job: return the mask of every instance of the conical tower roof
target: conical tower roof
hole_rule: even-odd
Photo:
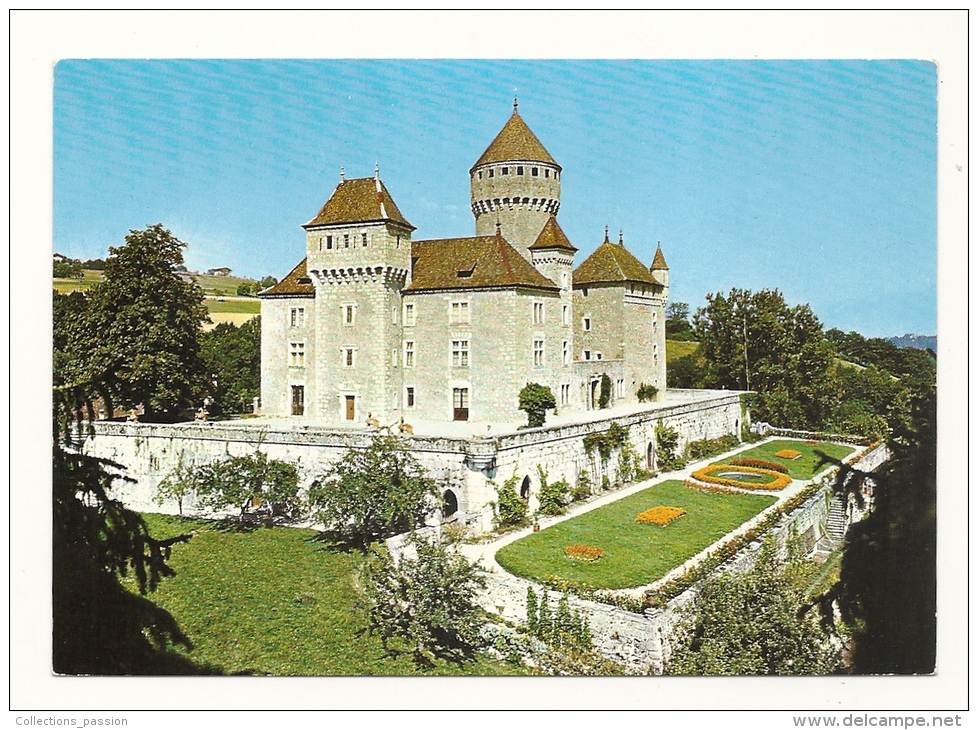
[[[665,270],[669,269],[661,249],[661,244],[657,244],[657,249],[650,267],[650,271]]]
[[[584,284],[624,282],[629,281],[646,283],[663,286],[640,261],[621,244],[614,244],[609,241],[606,231],[604,242],[573,272],[573,282],[575,286]]]
[[[391,221],[414,231],[413,226],[403,217],[383,183],[378,177],[342,180],[314,219],[307,223],[304,227],[324,225]]]
[[[529,250],[558,249],[566,250],[572,253],[578,250],[569,240],[557,222],[555,217],[552,213],[534,243],[529,248]]]
[[[470,170],[470,172],[481,165],[497,162],[512,161],[538,161],[560,167],[519,115],[514,102],[514,111],[510,118]]]

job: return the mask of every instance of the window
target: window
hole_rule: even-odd
[[[619,378],[616,382],[616,398],[623,398],[624,388],[624,380]]]
[[[455,324],[467,324],[470,322],[469,307],[469,302],[465,301],[451,303],[450,323]]]
[[[416,318],[415,305],[412,303],[406,303],[404,306],[404,326],[414,326],[416,323]]]
[[[544,302],[533,302],[533,325],[540,325],[544,323]]]
[[[560,405],[565,406],[569,404],[570,396],[570,384],[561,384],[560,389]]]
[[[453,388],[453,420],[458,421],[467,421],[469,416],[469,392],[468,388]]]
[[[333,239],[331,235],[327,235],[329,236],[326,236],[326,246],[327,250],[329,250],[333,248]]]
[[[567,327],[570,323],[570,309],[569,305],[562,305],[562,325]]]
[[[393,324],[397,324],[398,318],[398,308],[395,304],[391,309],[391,316]]]
[[[602,353],[600,352],[596,352],[595,355],[595,359],[598,360],[602,360]]]
[[[478,179],[481,180],[482,180],[483,174],[480,170],[478,173]]]
[[[489,178],[493,178],[494,176],[494,171],[493,169],[489,169],[488,172],[488,176]]]
[[[290,342],[290,366],[297,367],[304,367],[304,342]]]
[[[290,327],[300,327],[304,326],[304,307],[294,307],[290,309]]]
[[[404,346],[404,367],[409,368],[415,366],[415,345],[414,341],[405,341]]]
[[[350,421],[355,420],[356,408],[355,404],[356,398],[354,395],[345,395],[345,418]]]
[[[655,332],[657,328],[657,312],[653,310],[652,315],[652,326],[653,332]]]
[[[591,331],[591,316],[584,316],[582,322],[584,331]]]
[[[469,340],[452,340],[452,366],[463,368],[468,367],[469,363]]]
[[[349,234],[344,234],[343,237],[344,248],[349,248]]]
[[[356,306],[353,304],[343,304],[343,322],[345,326],[351,326],[355,324],[355,312]]]
[[[391,354],[391,363],[393,367],[398,367],[398,349],[392,349]]]
[[[365,232],[361,234],[361,243],[362,247],[367,247],[367,232],[366,234]]]
[[[517,166],[517,170],[516,174],[520,176],[524,175],[524,167],[522,166]]]
[[[583,351],[584,359],[584,360],[588,361],[591,360],[591,351],[586,349]]]
[[[411,386],[406,387],[405,401],[406,407],[411,408],[415,407],[415,387]]]
[[[569,341],[564,340],[562,344],[562,362],[564,366],[570,365],[570,356]]]
[[[509,174],[509,168],[505,166],[501,168],[501,173],[504,177],[505,176]]]
[[[351,368],[355,366],[355,354],[356,348],[349,347],[342,348],[343,358],[343,366],[347,368]]]
[[[567,272],[561,272],[561,288],[565,289],[568,288],[569,280],[569,276]]]
[[[545,169],[545,177],[548,178],[550,177],[550,171],[549,169]]]
[[[657,363],[658,353],[658,347],[657,343],[653,343],[653,361],[655,365]]]
[[[535,339],[533,342],[533,361],[534,367],[542,367],[544,364],[544,340],[540,339]]]
[[[397,235],[396,238],[396,248],[400,249],[400,245],[401,239],[400,235]]]
[[[532,167],[531,170],[531,176],[535,176],[534,177],[538,176],[538,168],[536,167]]]
[[[292,415],[296,416],[300,416],[304,415],[304,386],[300,385],[291,385],[292,399]]]

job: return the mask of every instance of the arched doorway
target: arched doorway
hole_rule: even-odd
[[[593,380],[590,385],[590,409],[594,410],[598,407],[600,380]]]
[[[458,510],[458,501],[456,496],[452,490],[446,490],[443,495],[442,516],[444,518],[452,517]]]
[[[526,475],[523,480],[520,489],[520,497],[524,499],[528,499],[530,492],[530,476]]]
[[[653,471],[654,467],[654,451],[653,446],[651,442],[649,442],[647,448],[647,465],[646,469],[649,471]]]

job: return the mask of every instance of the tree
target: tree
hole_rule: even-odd
[[[695,339],[695,335],[689,319],[689,305],[684,302],[672,302],[667,306],[666,332],[667,338],[674,340],[690,341]]]
[[[373,540],[408,531],[422,523],[439,501],[439,491],[434,480],[428,477],[423,467],[398,438],[388,434],[378,434],[367,448],[350,448],[340,460],[331,465],[309,490],[309,502],[319,521],[364,549]]]
[[[570,487],[564,479],[554,482],[549,482],[547,473],[542,466],[536,465],[540,479],[540,488],[538,496],[539,502],[538,513],[545,515],[553,516],[565,514],[570,496]]]
[[[57,385],[54,390],[53,429],[52,609],[53,627],[53,668],[56,673],[108,675],[137,674],[195,674],[213,670],[197,666],[171,649],[176,646],[192,647],[189,640],[169,613],[144,596],[175,571],[167,563],[173,547],[192,538],[188,533],[160,540],[151,536],[143,518],[110,495],[115,482],[124,478],[121,465],[82,454],[78,438],[85,432],[82,420],[86,392],[105,390],[105,386],[74,382]],[[132,574],[139,594],[126,589],[119,580]]]
[[[254,292],[254,288],[252,284],[248,282],[242,282],[237,286],[236,291],[236,296],[252,296]]]
[[[798,428],[819,429],[834,405],[826,399],[832,351],[823,334],[821,324],[807,304],[789,308],[779,290],[763,290],[754,294],[748,290],[732,289],[727,297],[720,293],[707,295],[707,305],[694,315],[694,326],[706,367],[703,384],[707,387],[751,390],[756,392],[751,404],[755,419]]]
[[[54,278],[83,278],[83,273],[81,261],[74,259],[66,259],[63,261],[55,261],[53,264],[53,274]]]
[[[303,516],[305,506],[299,496],[299,476],[297,466],[292,462],[268,458],[265,453],[258,451],[245,456],[233,456],[214,462],[194,467],[183,474],[178,470],[166,478],[173,479],[172,493],[195,494],[199,503],[203,506],[220,512],[230,508],[239,509],[242,516],[254,503],[270,505],[273,513],[282,514],[292,518]]]
[[[912,405],[910,425],[895,431],[888,442],[893,457],[873,473],[866,473],[841,463],[835,487],[845,500],[851,496],[861,503],[867,479],[873,483],[873,509],[867,518],[851,525],[847,532],[839,581],[805,608],[819,606],[825,628],[833,631],[836,612],[854,631],[849,671],[858,674],[927,674],[935,670],[936,655],[936,390],[917,395]]]
[[[215,413],[231,413],[242,412],[246,404],[260,394],[261,336],[260,317],[256,317],[237,327],[230,323],[221,323],[211,330],[200,335],[201,355],[206,373],[217,381],[214,387]]]
[[[392,641],[408,650],[417,664],[430,667],[439,658],[459,664],[472,659],[480,643],[480,630],[483,614],[477,603],[478,590],[486,586],[481,568],[470,563],[454,549],[415,536],[412,542],[417,557],[403,555],[395,562],[384,548],[373,552],[363,566],[360,578],[363,604],[369,621],[369,631],[380,636],[385,648],[390,650]]]
[[[556,408],[556,401],[550,388],[536,383],[527,383],[519,394],[519,408],[527,413],[528,419],[528,428],[536,427],[545,425],[546,415],[546,410]]]
[[[259,281],[260,291],[271,287],[278,283],[278,280],[274,277],[269,275],[262,278],[260,282]]]
[[[598,404],[601,409],[607,408],[610,403],[612,392],[612,383],[610,377],[604,372],[601,377],[600,383],[599,400]]]
[[[708,579],[685,611],[677,632],[673,653],[666,669],[670,674],[685,675],[820,675],[832,673],[838,665],[838,653],[813,619],[797,614],[805,599],[802,577],[808,574],[797,565],[781,565],[776,560],[769,542],[762,549],[755,566],[743,573],[727,572]]]
[[[179,407],[191,407],[209,388],[200,351],[199,337],[201,321],[209,321],[201,290],[195,283],[183,281],[172,269],[183,262],[184,244],[158,223],[142,231],[130,231],[124,247],[110,248],[103,279],[90,290],[86,327],[88,340],[83,363],[84,374],[92,383],[102,376],[107,406],[111,413],[111,395],[123,408],[143,404],[147,419],[176,417]]]
[[[494,505],[494,525],[497,530],[521,526],[526,524],[528,510],[527,501],[520,497],[515,488],[519,477],[514,473],[501,487],[489,482],[496,489],[497,499]]]

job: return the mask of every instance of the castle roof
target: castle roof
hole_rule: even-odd
[[[551,214],[547,222],[535,241],[529,248],[529,250],[560,249],[566,250],[572,253],[577,251],[577,248],[573,246],[560,227],[556,220],[555,216]]]
[[[575,287],[585,284],[622,282],[629,281],[653,284],[657,286],[663,286],[642,263],[621,244],[614,244],[609,241],[606,234],[605,240],[573,273],[573,283]]]
[[[404,292],[460,289],[503,288],[532,288],[558,291],[559,287],[537,270],[498,233],[491,236],[429,240],[412,242],[412,282]]]
[[[657,249],[650,268],[651,271],[664,270],[668,270],[668,266],[663,255],[661,245],[657,245]]]
[[[303,226],[305,228],[326,225],[391,221],[414,231],[413,226],[403,217],[383,183],[378,177],[342,180],[314,219]]]
[[[490,163],[508,161],[538,161],[560,167],[519,115],[514,106],[513,114],[470,170],[470,173],[479,166]]]
[[[308,276],[306,259],[303,259],[290,273],[275,285],[259,293],[258,297],[315,297],[315,288]]]

